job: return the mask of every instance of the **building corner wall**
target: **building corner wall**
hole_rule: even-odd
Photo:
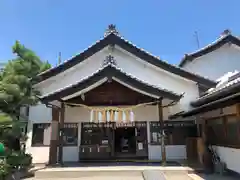
[[[43,164],[48,163],[49,159],[49,146],[45,146],[35,147],[32,146],[32,138],[33,124],[36,123],[51,123],[52,117],[51,108],[47,108],[44,104],[39,104],[35,106],[31,106],[29,109],[29,118],[27,128],[27,138],[25,152],[31,154],[33,159],[32,160],[33,164]],[[50,137],[50,132],[49,131],[49,135]],[[49,137],[46,137],[47,140]]]

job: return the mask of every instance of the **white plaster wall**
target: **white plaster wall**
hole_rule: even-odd
[[[226,163],[227,168],[238,173],[240,173],[240,149],[231,148],[218,146],[215,146],[213,147],[219,156],[221,160],[222,161]]]
[[[97,71],[102,65],[104,60],[108,54],[107,48],[105,48],[93,55],[81,63],[77,64],[77,65],[61,73],[56,76],[50,78],[34,86],[37,88],[41,91],[42,95],[49,93],[56,90],[70,85],[75,83],[88,76]]]
[[[166,150],[166,159],[169,160],[179,160],[186,159],[186,146],[184,145],[167,145],[165,146]],[[148,147],[149,155],[149,159],[152,160],[162,160],[161,151],[161,145],[149,145]]]
[[[161,150],[161,146],[159,145],[148,145],[148,156],[149,160],[162,160]]]
[[[166,156],[168,160],[172,160],[187,159],[186,154],[186,145],[167,145],[166,148]]]
[[[235,70],[240,70],[240,60],[239,62],[240,56],[240,49],[234,45],[231,45],[227,44],[216,50],[215,51],[195,59],[191,62],[185,64],[183,68],[191,72],[198,73],[196,74],[202,75],[211,79],[215,80],[222,76],[223,75],[228,72],[231,72]]]
[[[29,112],[29,118],[27,130],[27,136],[28,138],[26,142],[26,153],[30,153],[32,155],[33,159],[33,163],[46,163],[48,162],[49,152],[49,146],[47,147],[32,147],[32,133],[33,123],[51,123],[52,117],[52,112],[51,108],[47,108],[46,106],[42,104],[38,104],[38,105],[30,107]],[[50,138],[50,130],[48,131],[49,135],[48,137],[46,132],[45,142],[46,141],[50,141],[49,136]]]
[[[73,147],[63,147],[63,161],[66,162],[78,162],[79,160],[79,147],[77,146]]]
[[[31,106],[29,110],[29,120],[35,123],[50,123],[52,119],[52,109],[47,107],[45,106],[47,105],[41,104],[39,102],[39,104],[35,106]]]

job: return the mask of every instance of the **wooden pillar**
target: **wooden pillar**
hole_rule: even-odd
[[[59,127],[58,129],[59,123],[59,110],[57,108],[53,107],[52,110],[52,114],[51,131],[50,147],[49,150],[49,165],[53,165],[57,163],[57,155],[58,139],[58,131]]]
[[[207,138],[206,135],[206,121],[203,117],[201,120],[202,128],[202,138],[204,143],[205,143]]]
[[[162,133],[161,134],[163,135],[164,124],[163,119],[163,112],[162,103],[162,99],[160,99],[158,103],[158,106],[159,120]],[[163,137],[162,140],[163,142],[161,142],[162,146],[161,145],[161,149],[162,161],[164,165],[166,162],[166,152],[165,143],[163,140]]]
[[[238,141],[240,146],[240,103],[239,103],[237,104],[236,105],[236,115],[238,123],[237,122],[238,126]]]
[[[60,114],[59,129],[59,142],[58,157],[58,161],[61,165],[63,162],[63,158],[62,160],[63,154],[63,130],[64,126],[65,112],[65,106],[63,102],[61,104]]]

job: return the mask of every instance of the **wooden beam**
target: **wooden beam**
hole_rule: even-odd
[[[236,116],[238,123],[238,140],[240,144],[240,103],[239,103],[237,104],[236,105]]]
[[[59,110],[56,108],[52,108],[52,114],[51,131],[50,147],[49,152],[49,165],[53,165],[57,163],[57,155],[58,139],[58,129],[59,129],[58,125],[59,121]]]
[[[159,119],[161,130],[163,132],[164,127],[163,116],[162,100],[161,98],[158,103],[158,109]],[[166,152],[165,143],[164,141],[160,144],[162,144],[161,149],[162,160],[163,164],[166,164]],[[163,134],[163,133],[160,134],[164,135]],[[163,141],[163,138],[162,139]]]
[[[60,116],[59,127],[59,144],[58,157],[58,161],[61,165],[63,162],[63,158],[62,160],[63,154],[63,130],[64,126],[65,112],[65,106],[63,102],[61,102]]]

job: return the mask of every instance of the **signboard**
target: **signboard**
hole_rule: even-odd
[[[166,121],[168,122],[164,122],[164,130],[166,128],[167,129],[169,127],[191,127],[196,125],[195,122],[196,121]]]
[[[135,122],[128,122],[126,123],[122,122],[118,122],[120,123],[116,123],[116,127],[135,127]]]
[[[112,128],[113,127],[113,123],[109,122],[103,123],[93,123],[89,122],[91,123],[87,122],[86,123],[82,123],[82,127],[85,128],[101,128],[105,127],[105,128],[109,127]]]

